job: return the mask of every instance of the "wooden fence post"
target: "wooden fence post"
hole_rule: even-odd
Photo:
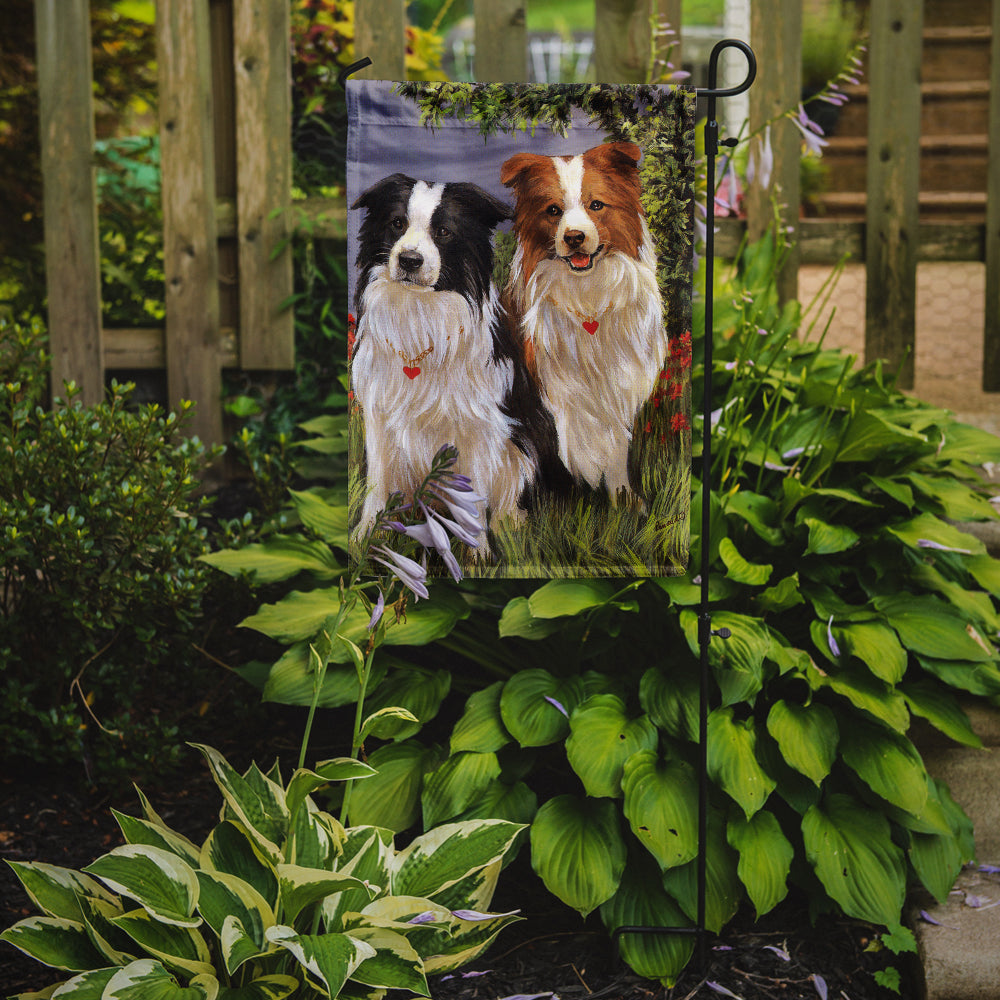
[[[187,399],[198,403],[191,430],[204,441],[217,444],[223,440],[220,380],[218,263],[209,18],[208,0],[158,0],[156,26],[159,85],[164,254],[166,285],[166,359],[169,403]]]
[[[44,183],[44,220],[50,350],[52,357],[51,383],[53,395],[63,395],[63,381],[75,381],[81,389],[80,400],[88,406],[100,402],[104,395],[97,202],[94,160],[93,86],[89,0],[35,0],[42,167]]]
[[[287,0],[244,0],[233,5],[233,27],[236,94],[237,232],[239,251],[239,349],[242,369],[294,369],[294,317],[290,308],[281,306],[294,291],[289,216],[292,165],[291,140],[290,8]],[[284,240],[285,248],[275,256],[275,248]]]
[[[899,387],[913,387],[916,308],[916,267],[918,250],[922,32],[923,28],[923,0],[872,0],[870,12],[869,89],[869,116],[867,161],[866,310],[865,359],[870,361],[881,358],[900,371]]]
[[[750,128],[751,134],[772,119],[797,106],[801,99],[801,63],[802,7],[800,0],[760,0],[751,7],[751,40],[760,70],[754,86],[749,90]],[[773,201],[778,201],[780,225],[793,230],[790,237],[793,241],[777,280],[779,299],[784,302],[796,298],[798,293],[798,270],[800,261],[799,228],[801,133],[788,119],[778,119],[770,131],[775,164],[768,187],[764,190],[757,179],[747,194],[748,235],[752,241],[762,237],[774,219]]]
[[[475,49],[474,74],[476,80],[487,82],[519,82],[527,79],[527,38],[524,0],[474,0],[474,27]]]
[[[405,29],[406,25],[405,0],[355,0],[355,58],[370,57],[374,64],[354,74],[356,78],[393,80],[405,80]]]
[[[602,83],[646,83],[651,43],[649,20],[652,0],[595,0],[594,58],[596,81]]]
[[[993,0],[992,12],[991,72],[990,93],[986,233],[985,248],[986,270],[985,316],[983,366],[983,390],[990,392],[1000,391],[1000,0]]]

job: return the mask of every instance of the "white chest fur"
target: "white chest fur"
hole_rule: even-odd
[[[610,253],[591,274],[572,274],[561,259],[540,262],[524,288],[523,334],[532,343],[542,395],[553,414],[559,436],[560,457],[573,474],[596,486],[603,474],[612,493],[628,483],[627,458],[635,412],[651,393],[667,351],[667,337],[663,322],[652,241],[646,231],[639,260],[617,252]],[[512,268],[515,284],[519,279],[522,257],[519,249]]]

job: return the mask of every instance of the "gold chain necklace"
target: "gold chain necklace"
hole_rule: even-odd
[[[386,337],[386,343],[392,353],[398,356],[403,362],[403,373],[411,380],[415,379],[421,372],[420,364],[434,349],[433,343],[415,357],[409,357],[400,349],[394,348],[390,340]]]
[[[591,313],[585,313],[570,306],[564,304],[557,301],[551,296],[546,295],[545,300],[557,308],[571,313],[580,319],[583,328],[589,335],[594,335],[599,327],[599,319],[598,315]]]

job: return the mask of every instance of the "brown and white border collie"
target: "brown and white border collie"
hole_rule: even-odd
[[[524,340],[525,356],[557,425],[560,458],[575,478],[597,488],[603,477],[612,499],[629,484],[628,454],[636,411],[651,393],[667,352],[667,341],[656,274],[656,255],[640,202],[639,145],[612,141],[575,156],[546,156],[519,152],[502,163],[501,182],[516,193],[514,228],[518,243],[505,296]]]

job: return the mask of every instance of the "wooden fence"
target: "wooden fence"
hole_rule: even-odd
[[[292,290],[291,253],[277,251],[290,236],[290,164],[289,0],[157,0],[157,18],[167,314],[165,330],[105,330],[101,326],[87,0],[36,0],[53,385],[74,379],[88,402],[100,399],[108,369],[166,369],[170,402],[186,397],[199,403],[195,430],[205,441],[222,441],[221,369],[275,370],[293,365],[292,314],[281,306]],[[846,252],[867,268],[866,357],[883,357],[895,365],[911,351],[903,382],[912,384],[917,261],[986,261],[983,385],[989,391],[1000,391],[1000,3],[993,0],[987,208],[985,224],[921,222],[918,215],[920,56],[923,3],[916,0],[871,0],[867,206],[865,221],[802,220],[786,210],[785,223],[797,233],[796,245],[780,281],[784,296],[795,295],[799,263],[837,261]],[[753,0],[750,38],[758,57],[759,75],[750,93],[750,129],[800,100],[801,0]],[[645,79],[650,52],[650,16],[681,25],[682,0],[595,0],[594,62],[597,80],[637,83]],[[474,0],[477,79],[514,81],[527,79],[525,0]],[[799,134],[790,124],[774,133],[776,168],[768,189],[748,192],[746,223],[727,219],[716,245],[719,255],[731,254],[745,227],[758,235],[772,218],[771,198],[796,207],[799,202]],[[405,0],[356,0],[356,52],[373,59],[368,77],[404,78]],[[343,237],[344,201],[302,205],[315,236]]]

